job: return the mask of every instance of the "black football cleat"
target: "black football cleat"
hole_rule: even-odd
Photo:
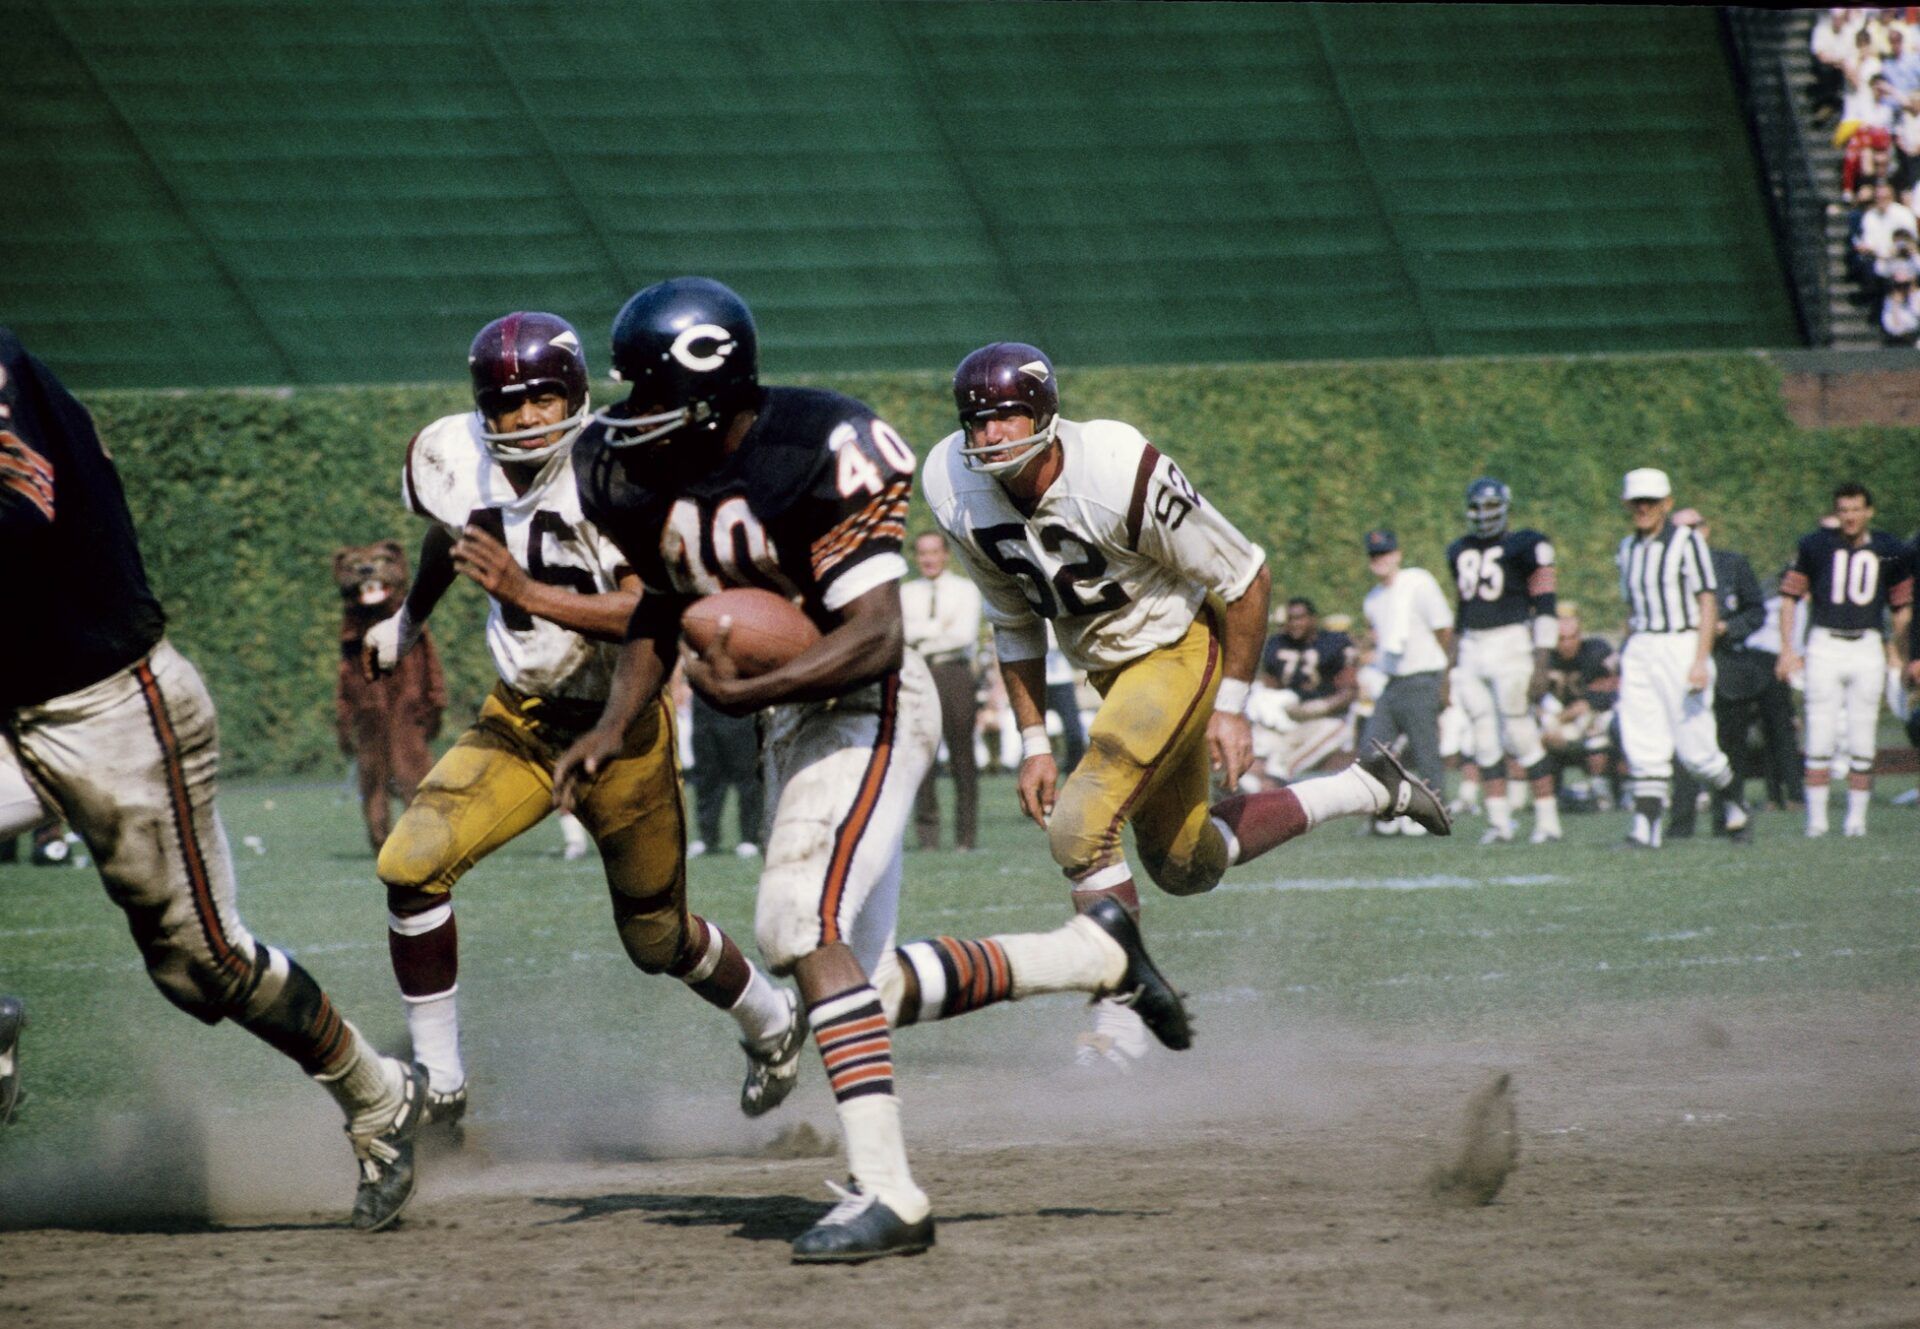
[[[468,1086],[464,1083],[460,1088],[450,1091],[427,1091],[422,1128],[450,1149],[459,1149],[465,1142],[464,1118],[469,1106]]]
[[[1127,968],[1117,987],[1105,995],[1131,1007],[1162,1044],[1175,1051],[1191,1047],[1191,1028],[1181,995],[1163,976],[1147,954],[1136,922],[1121,904],[1110,898],[1102,898],[1083,914],[1119,944],[1127,959]]]
[[[19,1063],[19,1040],[27,1022],[25,1007],[19,998],[0,995],[0,1127],[10,1122],[21,1097]]]
[[[395,1222],[415,1189],[414,1142],[427,1117],[428,1077],[425,1068],[417,1064],[408,1067],[400,1108],[387,1128],[372,1137],[352,1141],[360,1163],[361,1177],[350,1222],[357,1231],[376,1232]]]
[[[800,1061],[810,1031],[805,1013],[792,993],[783,989],[783,995],[792,1013],[788,1027],[765,1047],[742,1041],[742,1047],[749,1062],[740,1097],[740,1110],[749,1118],[759,1117],[775,1109],[786,1099],[798,1082]]]
[[[835,1208],[792,1243],[792,1262],[853,1264],[890,1256],[909,1256],[923,1253],[935,1244],[935,1225],[931,1213],[914,1223],[908,1223],[874,1195],[855,1187],[850,1190],[828,1183],[841,1198]]]
[[[1381,812],[1381,816],[1406,816],[1433,835],[1450,836],[1452,828],[1450,817],[1443,802],[1433,788],[1408,769],[1390,749],[1376,740],[1373,744],[1374,751],[1358,761],[1362,770],[1385,787],[1388,797],[1388,807]]]

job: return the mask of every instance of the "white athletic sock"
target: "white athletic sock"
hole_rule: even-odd
[[[907,1223],[917,1223],[930,1212],[930,1201],[911,1176],[902,1133],[899,1098],[889,1094],[865,1094],[838,1103],[838,1112],[846,1140],[849,1170],[861,1189],[874,1194]]]
[[[346,1115],[349,1133],[360,1137],[371,1136],[388,1125],[403,1101],[405,1069],[396,1059],[381,1057],[350,1022],[347,1026],[352,1048],[347,1067],[334,1075],[314,1077],[335,1099]]]
[[[1504,835],[1510,835],[1513,829],[1513,816],[1508,794],[1503,793],[1498,795],[1489,792],[1485,797],[1484,804],[1486,815],[1491,829]]]
[[[456,996],[457,986],[444,992],[423,997],[403,996],[415,1060],[427,1068],[431,1091],[449,1094],[463,1087],[466,1077],[461,1055]]]
[[[1012,1000],[1038,994],[1066,991],[1100,992],[1117,984],[1126,972],[1126,955],[1119,945],[1102,929],[1085,916],[1077,916],[1060,928],[1046,933],[1003,935],[992,938],[1005,951],[1012,980]]]
[[[792,1009],[780,988],[774,984],[755,966],[749,965],[750,975],[745,989],[729,1011],[748,1042],[757,1045],[771,1041],[787,1029]]]
[[[1871,797],[1871,790],[1849,788],[1847,800],[1846,825],[1864,829]]]
[[[1807,830],[1809,834],[1825,834],[1829,829],[1829,817],[1828,800],[1830,785],[1814,785],[1810,783],[1805,786]]]
[[[1535,827],[1534,835],[1544,837],[1560,837],[1563,831],[1558,805],[1555,797],[1535,795],[1533,802]]]
[[[1287,787],[1297,797],[1311,827],[1337,817],[1374,814],[1387,810],[1390,800],[1384,785],[1370,775],[1357,762],[1334,774],[1298,781]]]

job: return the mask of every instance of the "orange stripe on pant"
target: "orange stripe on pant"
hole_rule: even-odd
[[[155,676],[145,660],[134,668],[163,757],[171,811],[198,918],[215,964],[237,975],[251,972],[253,960],[235,950],[225,936],[213,897],[205,860],[195,836],[191,800],[183,767],[180,760],[178,741]]]
[[[836,833],[834,850],[829,865],[820,914],[822,947],[842,941],[837,915],[860,841],[872,819],[891,758],[898,711],[900,677],[895,671],[884,679],[878,729],[870,759],[851,808]]]

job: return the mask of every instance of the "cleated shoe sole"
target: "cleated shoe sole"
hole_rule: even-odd
[[[1185,1050],[1191,1046],[1191,1025],[1180,994],[1164,977],[1147,954],[1136,922],[1117,901],[1105,897],[1094,904],[1084,915],[1119,944],[1127,959],[1127,967],[1118,987],[1106,995],[1132,1008],[1160,1042],[1172,1050]]]
[[[1404,816],[1433,835],[1448,836],[1452,830],[1451,818],[1444,804],[1433,789],[1405,766],[1391,750],[1376,740],[1373,744],[1374,751],[1360,760],[1359,764],[1364,771],[1385,787],[1389,801],[1388,807],[1381,815]]]
[[[361,1178],[350,1221],[355,1230],[373,1233],[393,1224],[411,1197],[415,1186],[414,1145],[427,1116],[428,1078],[425,1068],[417,1064],[408,1067],[401,1106],[391,1125],[369,1140],[355,1142],[355,1150],[360,1160]]]

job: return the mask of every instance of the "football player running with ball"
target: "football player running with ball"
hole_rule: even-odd
[[[720,630],[701,656],[687,658],[687,679],[717,707],[733,714],[760,711],[771,828],[758,893],[755,933],[771,970],[796,975],[836,1102],[854,1183],[835,1207],[793,1243],[797,1262],[849,1262],[924,1251],[935,1241],[931,1205],[909,1170],[891,1059],[891,1028],[1043,992],[1124,993],[1164,1043],[1183,1048],[1189,1039],[1184,1007],[1145,954],[1130,917],[1114,906],[1049,933],[972,941],[944,938],[893,946],[906,827],[940,737],[938,701],[927,665],[905,645],[898,583],[907,570],[902,544],[915,456],[897,433],[859,401],[825,390],[759,386],[755,322],[736,293],[707,278],[682,277],[641,290],[619,312],[613,330],[614,368],[633,388],[628,401],[587,430],[576,450],[585,513],[614,540],[644,585],[601,723],[563,756],[555,778],[559,800],[597,799],[631,718],[658,704],[689,604],[729,588],[758,587],[792,599],[824,635],[780,666],[743,678]]]
[[[1234,788],[1252,761],[1251,732],[1244,712],[1263,643],[1270,592],[1264,554],[1201,496],[1176,465],[1130,425],[1110,420],[1076,422],[1060,416],[1057,379],[1048,356],[1028,343],[998,342],[973,351],[956,369],[952,386],[962,428],[936,445],[922,479],[926,500],[981,592],[1024,750],[1017,790],[1023,812],[1047,830],[1054,859],[1068,878],[1077,910],[1116,903],[1132,915],[1140,908],[1133,871],[1123,854],[1121,827],[1131,824],[1146,874],[1169,894],[1190,895],[1212,890],[1227,867],[1253,858],[1335,816],[1408,815],[1437,835],[1451,830],[1436,794],[1381,747],[1340,773],[1209,805],[1211,778]],[[1084,670],[1103,698],[1084,758],[1062,785],[1043,723],[1048,621],[1070,663]],[[1096,1014],[1096,1053],[1134,1057],[1146,1046],[1127,1010],[1108,1003]]]
[[[378,1054],[299,962],[251,934],[238,914],[231,854],[216,808],[217,724],[213,702],[196,668],[165,638],[166,617],[149,587],[120,477],[82,404],[5,329],[0,327],[0,558],[11,571],[6,599],[14,634],[0,651],[0,834],[9,836],[43,817],[38,797],[23,796],[25,780],[67,819],[90,849],[110,898],[124,913],[151,980],[171,1003],[208,1026],[230,1020],[294,1061],[339,1102],[361,1171],[351,1224],[369,1232],[392,1224],[414,1190],[413,1154],[427,1087],[425,1072]],[[18,1094],[17,1043],[26,1015],[17,1000],[0,998],[0,1121],[9,1115]]]
[[[390,953],[417,1055],[431,1073],[429,1117],[455,1134],[469,1098],[457,1018],[458,939],[451,891],[469,868],[549,815],[554,760],[599,717],[640,584],[618,552],[583,516],[575,482],[574,445],[589,415],[587,366],[576,330],[554,314],[520,311],[491,322],[475,336],[469,355],[475,410],[442,418],[419,432],[408,446],[402,481],[406,506],[431,523],[422,541],[415,579],[399,612],[369,630],[364,650],[369,673],[384,674],[414,645],[436,604],[460,575],[481,586],[491,599],[485,636],[500,678],[473,725],[432,769],[381,851],[376,869],[388,892]],[[671,706],[659,699],[630,716],[598,783],[576,810],[601,853],[618,933],[631,961],[644,972],[670,974],[737,1021],[749,1064],[740,1107],[751,1117],[776,1107],[794,1085],[806,1031],[792,993],[771,983],[716,925],[688,911],[684,832]]]
[[[1529,840],[1536,844],[1562,839],[1552,767],[1544,749],[1533,707],[1548,687],[1547,660],[1558,640],[1554,548],[1546,536],[1532,529],[1509,530],[1510,490],[1496,478],[1480,477],[1466,491],[1467,532],[1448,546],[1447,560],[1459,594],[1459,635],[1453,676],[1454,692],[1471,723],[1471,756],[1484,774],[1485,802],[1489,825],[1482,844],[1510,842],[1515,834],[1504,757],[1511,756],[1523,767],[1532,786],[1535,825]]]
[[[1805,742],[1806,836],[1817,837],[1828,834],[1830,766],[1844,708],[1847,723],[1848,795],[1843,834],[1849,837],[1865,836],[1877,746],[1876,729],[1888,664],[1902,665],[1912,607],[1915,575],[1900,541],[1885,531],[1870,529],[1874,511],[1871,493],[1857,482],[1836,487],[1832,506],[1838,529],[1819,528],[1800,539],[1794,563],[1782,577],[1780,618],[1782,647],[1776,668],[1781,681],[1805,670]],[[1805,657],[1796,649],[1798,605],[1807,600],[1810,623]],[[1882,637],[1883,619],[1890,618],[1890,637]]]

